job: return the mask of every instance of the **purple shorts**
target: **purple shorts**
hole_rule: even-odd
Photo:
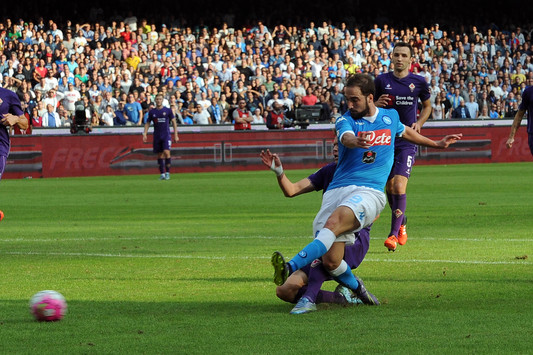
[[[409,178],[411,173],[412,168],[415,162],[415,157],[417,153],[417,146],[412,144],[403,144],[396,147],[395,150],[394,161],[389,177],[390,180],[393,176],[400,175]]]
[[[0,180],[1,180],[3,173],[5,169],[7,158],[6,156],[0,156]]]
[[[158,139],[154,138],[153,145],[153,153],[160,153],[166,150],[170,150],[171,148],[171,140],[169,139]]]

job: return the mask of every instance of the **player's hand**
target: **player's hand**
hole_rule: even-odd
[[[391,104],[392,98],[388,95],[390,94],[383,94],[375,101],[375,105],[378,107],[382,107],[383,108],[388,106]]]
[[[411,127],[414,130],[418,133],[422,132],[421,131],[421,125],[417,122],[416,122],[412,124]]]
[[[278,167],[282,165],[280,160],[277,154],[275,154],[271,153],[269,149],[267,149],[266,152],[262,150],[260,154],[263,163],[269,168],[271,168],[273,161],[275,167]]]
[[[143,132],[142,139],[145,144],[147,141],[147,135],[144,133]]]
[[[179,139],[178,135],[175,135],[174,137],[174,141],[176,144],[179,140]]]
[[[370,140],[369,140],[371,133],[369,132],[359,132],[359,133],[355,140],[355,147],[366,149],[370,148],[372,146]]]
[[[5,113],[0,120],[0,123],[4,125],[5,126],[11,127],[18,123],[19,119],[19,117],[10,113]]]
[[[512,148],[512,146],[514,142],[514,138],[509,138],[506,142],[506,146],[508,149]]]
[[[450,145],[454,143],[462,138],[462,133],[458,133],[460,134],[454,134],[445,136],[443,139],[437,142],[439,148],[445,149],[446,148]]]

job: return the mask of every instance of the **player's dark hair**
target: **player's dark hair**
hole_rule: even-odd
[[[409,43],[400,41],[401,42],[398,42],[394,43],[394,48],[399,48],[404,47],[409,49],[409,56],[412,57],[413,55],[413,49],[411,45]]]
[[[373,77],[367,74],[357,73],[348,77],[346,82],[345,87],[359,87],[363,96],[367,96],[371,94],[375,96],[375,86]]]

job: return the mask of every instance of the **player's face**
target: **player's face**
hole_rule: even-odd
[[[345,87],[345,95],[347,102],[348,108],[353,119],[358,119],[369,115],[370,112],[369,101],[373,99],[373,95],[364,96],[361,91],[359,87]]]
[[[156,104],[157,107],[161,107],[163,104],[163,97],[161,96],[157,96],[155,100]]]
[[[411,58],[410,51],[408,47],[396,47],[393,51],[392,58],[392,62],[394,65],[394,70],[397,71],[401,71],[408,70],[411,62]]]

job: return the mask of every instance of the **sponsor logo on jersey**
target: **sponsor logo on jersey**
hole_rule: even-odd
[[[370,164],[375,162],[376,156],[376,152],[372,151],[366,151],[365,153],[364,151],[362,162],[366,164]]]
[[[391,83],[388,83],[385,88],[385,90],[391,90],[392,88],[390,84]]]
[[[365,133],[366,135],[366,139],[370,141],[371,146],[387,145],[391,145],[392,139],[391,133],[390,129],[382,129],[380,130],[372,131],[360,132],[361,135],[361,133]]]

